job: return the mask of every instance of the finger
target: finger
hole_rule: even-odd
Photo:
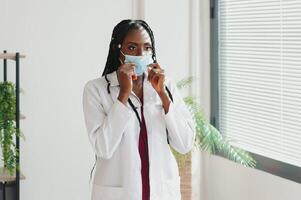
[[[160,75],[164,75],[164,70],[160,69],[153,69],[151,70],[152,76],[153,74]]]
[[[131,66],[127,66],[129,67],[122,68],[121,67],[120,72],[125,75],[128,79],[136,80],[137,78],[135,71],[135,68]]]
[[[147,68],[148,72],[149,74],[152,68],[149,64]]]
[[[157,73],[164,74],[164,69],[160,68],[159,64],[155,63],[151,64],[148,66],[148,71],[149,77],[148,75],[148,80],[151,80],[153,75]]]
[[[161,66],[157,63],[152,63],[148,65],[151,69],[155,68],[156,69],[157,68],[161,69]]]
[[[155,73],[153,70],[150,70],[148,74],[148,81],[150,81]]]
[[[151,70],[155,72],[153,73],[160,74],[164,74],[164,71],[165,70],[156,68]]]
[[[138,78],[139,77],[135,74],[133,75],[132,76],[132,80],[137,80]]]
[[[136,66],[134,63],[130,63],[126,65],[125,68],[129,70],[131,70],[135,69],[135,65]]]
[[[135,69],[135,65],[130,65],[126,67],[126,70],[129,71],[134,71]]]
[[[160,74],[164,75],[165,73],[164,69],[160,69],[158,72],[158,74]]]
[[[148,67],[148,72],[149,74],[152,70],[157,69],[159,68],[160,70],[160,65],[159,67],[157,63],[151,63],[153,64],[149,64]]]
[[[164,82],[165,77],[164,70],[161,70],[155,73],[154,74],[151,78],[154,80],[161,81],[163,80]],[[157,78],[154,78],[155,77]]]
[[[125,74],[129,74],[130,71],[134,71],[135,67],[133,64],[127,64],[126,66],[126,64],[121,66],[118,68],[119,74],[120,72]]]
[[[121,67],[121,68],[126,66],[135,65],[135,63],[131,62],[127,62],[129,63],[125,63],[119,66]]]
[[[129,69],[129,71],[127,73],[129,77],[135,80],[136,80],[136,76],[135,69]]]
[[[150,64],[148,68],[148,72],[151,73],[149,72],[154,71],[156,73],[164,73],[164,69],[161,68],[159,64],[155,63],[154,64]]]
[[[119,67],[119,69],[123,69],[134,68],[135,66],[135,64],[133,63],[126,63],[124,64]]]
[[[161,78],[161,76],[165,77],[164,70],[162,69],[152,69],[150,73],[150,75],[149,79],[152,80],[158,80],[158,78],[153,79],[154,76],[156,76],[160,78]]]
[[[164,84],[165,80],[165,75],[163,74],[159,74],[159,78],[160,77],[158,81],[158,84]]]
[[[130,73],[128,72],[136,70],[135,69],[135,65],[127,65],[119,69],[122,71],[126,73]]]
[[[151,78],[151,82],[154,83],[158,82],[160,78],[160,75],[158,74],[154,74]]]

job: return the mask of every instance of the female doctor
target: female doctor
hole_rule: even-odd
[[[123,20],[114,27],[105,68],[101,77],[89,81],[84,85],[83,100],[83,107],[85,122],[90,142],[96,155],[96,169],[93,177],[92,200],[180,200],[180,178],[177,163],[169,145],[182,154],[189,152],[193,146],[195,138],[195,125],[191,115],[176,87],[175,82],[167,78],[163,70],[156,60],[155,42],[152,30],[144,20]]]

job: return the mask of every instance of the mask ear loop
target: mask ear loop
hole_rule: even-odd
[[[125,63],[119,58],[120,63],[123,64]]]
[[[121,44],[118,44],[117,46],[119,50],[120,48],[120,53],[124,56],[125,56],[123,52],[121,50]],[[118,58],[121,64],[124,64],[124,62],[119,58]]]

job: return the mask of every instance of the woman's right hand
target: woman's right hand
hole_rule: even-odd
[[[133,79],[135,80],[137,77],[135,73],[135,64],[133,63],[124,63],[118,68],[117,72],[117,76],[120,87],[120,90],[118,98],[122,103],[126,104],[127,101],[130,93],[132,91],[133,83]]]

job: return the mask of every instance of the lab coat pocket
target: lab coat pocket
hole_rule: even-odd
[[[92,200],[119,200],[123,199],[125,192],[123,191],[125,191],[123,187],[117,187],[107,186],[95,185],[94,183],[92,191]]]
[[[163,198],[164,200],[167,199],[179,200],[181,199],[180,186],[180,176],[170,179],[166,179],[162,181],[162,189],[164,198]]]

